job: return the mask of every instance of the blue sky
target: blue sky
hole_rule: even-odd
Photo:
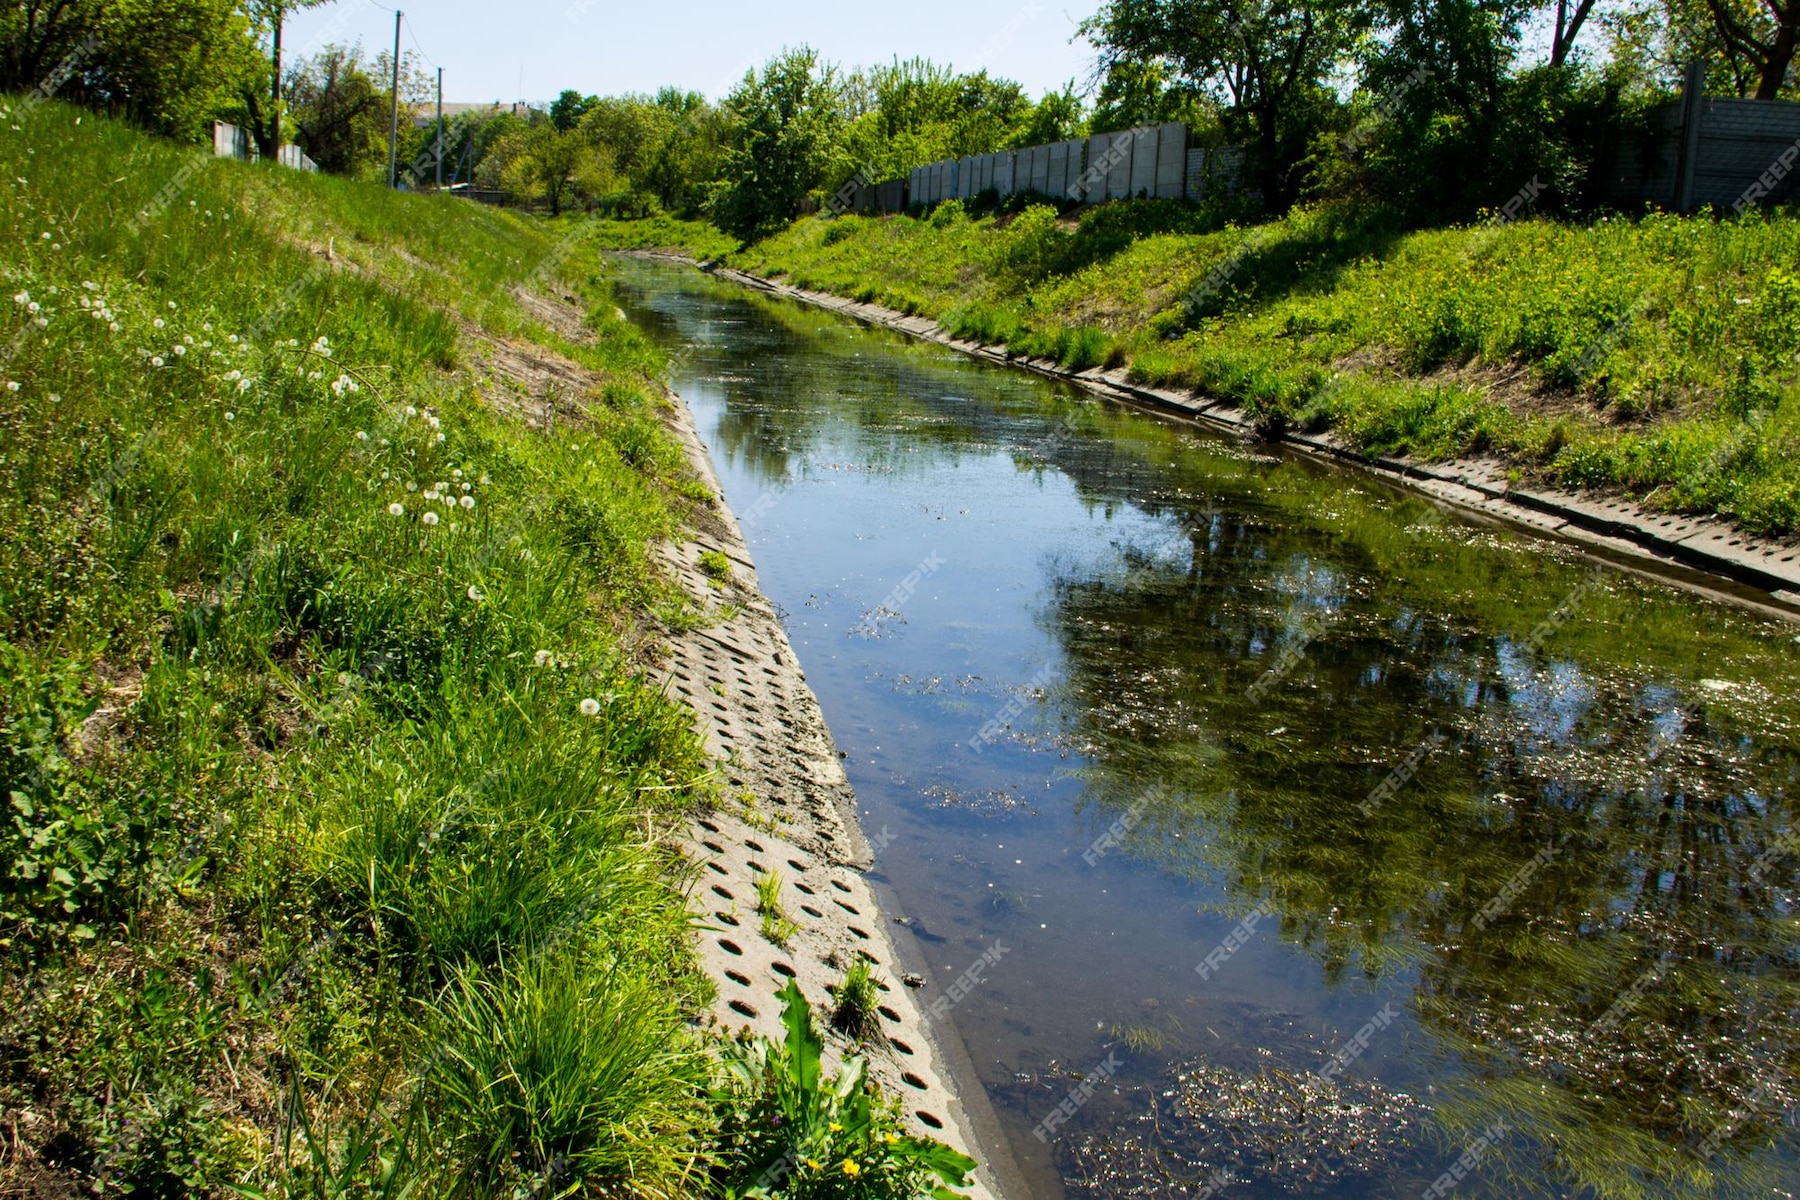
[[[919,55],[969,71],[981,67],[1021,82],[1034,97],[1071,79],[1086,84],[1094,50],[1073,37],[1076,24],[1099,6],[1094,0],[981,0],[912,0],[908,3],[871,4],[866,0],[746,4],[707,0],[501,0],[421,0],[405,7],[404,50],[420,50],[445,71],[446,101],[549,100],[566,87],[599,94],[652,90],[673,83],[719,99],[751,64],[759,65],[785,45],[808,43],[839,64],[860,65]],[[393,43],[393,11],[368,0],[339,0],[290,17],[283,42],[290,52],[361,39],[370,55]]]

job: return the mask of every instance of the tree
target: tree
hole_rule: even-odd
[[[579,124],[583,117],[598,101],[596,97],[589,96],[585,97],[579,92],[572,90],[564,90],[552,104],[549,111],[550,122],[559,130],[566,133],[572,130]]]
[[[234,0],[23,0],[0,8],[0,90],[24,90],[54,78],[59,95],[121,115],[157,132],[191,141],[203,135],[205,121],[234,104],[240,81],[262,69],[250,22]]]
[[[377,84],[363,64],[360,48],[327,47],[312,58],[294,63],[286,84],[297,142],[325,172],[355,177],[369,174],[377,164],[385,162],[390,105],[389,91]]]
[[[1754,99],[1771,101],[1783,95],[1800,36],[1800,0],[1704,0],[1723,51],[1739,83],[1740,96],[1749,77],[1756,80]]]
[[[798,216],[807,194],[825,185],[842,127],[837,72],[808,47],[781,52],[760,71],[750,70],[724,102],[731,120],[725,153],[723,185],[713,204],[714,218],[722,228],[745,239],[778,227]]]
[[[240,84],[240,97],[246,113],[246,124],[263,158],[274,158],[278,152],[282,138],[283,72],[282,39],[285,16],[290,12],[316,7],[332,0],[246,0],[245,10],[259,34],[266,26],[270,35],[270,70],[246,77]],[[266,89],[269,104],[264,109],[263,96]]]
[[[1166,68],[1174,78],[1227,104],[1226,127],[1242,126],[1251,141],[1265,204],[1281,212],[1299,195],[1309,143],[1331,101],[1327,83],[1372,23],[1368,7],[1339,0],[1109,0],[1080,30],[1099,48],[1101,68],[1109,72],[1120,63],[1154,64]]]

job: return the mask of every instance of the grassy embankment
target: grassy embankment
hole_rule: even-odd
[[[1236,402],[1267,428],[1334,429],[1361,450],[1441,459],[1489,453],[1511,461],[1523,476],[1560,486],[1617,489],[1669,510],[1724,513],[1754,533],[1781,536],[1800,531],[1800,400],[1794,355],[1800,346],[1800,219],[1782,213],[1726,221],[1658,216],[1575,225],[1532,219],[1506,224],[1405,232],[1381,211],[1343,203],[1304,209],[1262,226],[1219,226],[1201,212],[1165,202],[1130,202],[1090,209],[1076,222],[1058,221],[1047,207],[971,220],[955,202],[926,218],[810,218],[726,258],[733,266],[931,317],[961,335],[1076,367],[1128,363],[1135,381],[1191,388]],[[651,231],[615,225],[603,237],[640,241],[654,233],[677,245],[687,226]]]
[[[505,212],[212,159],[59,105],[10,102],[0,117],[5,258],[0,375],[0,849],[0,1191],[73,1187],[102,1194],[221,1195],[238,1183],[279,1195],[705,1195],[730,1178],[745,1085],[722,1085],[697,1024],[710,990],[691,960],[682,863],[667,834],[711,784],[687,716],[641,676],[649,640],[695,615],[650,557],[704,497],[660,417],[659,356],[604,300],[590,249]],[[485,333],[542,343],[595,373],[580,421],[549,436],[502,411],[506,384],[473,368],[468,348]],[[571,344],[532,319],[513,294],[521,283],[584,293],[592,336]],[[891,1182],[909,1142],[881,1136],[886,1118],[852,1131]],[[863,1151],[842,1138],[824,1167],[793,1171],[790,1186]]]

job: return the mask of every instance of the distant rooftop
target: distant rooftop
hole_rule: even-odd
[[[525,102],[505,102],[471,103],[446,101],[443,106],[443,113],[446,120],[468,113],[491,116],[506,113],[522,117],[533,111],[544,112],[544,107]],[[434,102],[427,102],[418,106],[414,114],[415,124],[423,126],[433,123],[436,118],[436,108]]]

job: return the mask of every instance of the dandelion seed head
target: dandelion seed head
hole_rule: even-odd
[[[548,666],[552,661],[554,656],[550,650],[544,649],[540,649],[534,655],[533,662],[535,667],[542,668]]]
[[[365,431],[357,431],[356,436],[357,440],[367,442],[370,435]]]
[[[24,291],[15,294],[13,298],[16,303],[22,305],[29,304],[31,300],[29,293]]]
[[[160,356],[153,356],[150,360],[152,366],[160,368],[160,367],[164,366],[164,359]]]
[[[41,305],[37,302],[34,301],[27,304],[27,312],[34,314],[41,312]]]
[[[471,601],[480,602],[484,599],[484,595],[477,586],[471,585],[467,590],[468,597]]]
[[[5,386],[7,391],[14,393],[18,392],[21,386],[19,382],[15,381],[7,381]]]
[[[184,357],[187,351],[187,347],[181,344],[177,344],[171,348],[173,352],[177,357]]]
[[[158,317],[153,319],[153,327],[159,329],[164,328],[166,323],[162,318]]]
[[[233,422],[235,419],[235,413],[227,410],[224,414],[224,419],[228,422]]]
[[[599,714],[601,707],[598,700],[590,697],[582,700],[579,706],[580,711],[585,715],[592,717]]]
[[[435,526],[439,523],[440,517],[434,512],[427,511],[422,515],[421,520],[424,525],[429,526]]]
[[[465,495],[460,498],[460,506],[465,510],[473,510],[476,502],[473,496]]]
[[[404,516],[405,512],[404,505],[398,502],[394,502],[389,505],[387,510],[390,515],[396,517]]]
[[[240,393],[248,391],[252,385],[252,381],[247,378],[241,378],[236,385]]]

